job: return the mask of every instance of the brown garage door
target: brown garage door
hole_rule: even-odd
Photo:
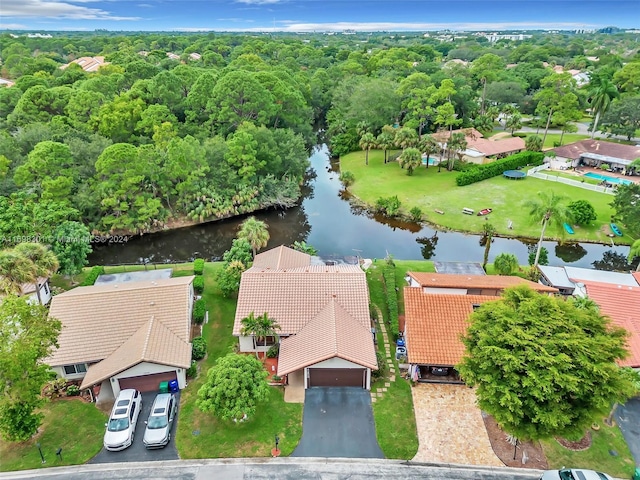
[[[309,371],[309,386],[354,386],[363,388],[365,387],[366,369],[360,368],[345,368],[341,369],[337,368],[333,369],[325,368],[311,368]]]
[[[119,379],[119,384],[121,389],[133,388],[143,392],[158,391],[160,382],[173,380],[177,378],[176,371],[167,372]]]

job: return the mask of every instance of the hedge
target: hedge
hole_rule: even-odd
[[[204,299],[199,299],[194,302],[193,315],[193,319],[195,323],[199,324],[203,323],[205,316],[206,307]]]
[[[458,186],[466,186],[483,180],[502,175],[504,171],[518,169],[525,166],[532,165],[536,166],[543,164],[544,153],[540,152],[536,152],[524,151],[490,163],[476,166],[458,174],[456,178],[456,182]]]
[[[203,275],[196,275],[193,281],[193,287],[195,291],[196,292],[200,294],[203,292],[204,288],[204,279]]]
[[[105,273],[103,266],[94,266],[90,271],[85,278],[83,282],[80,283],[80,286],[91,286],[95,284],[95,282],[99,276]]]
[[[197,275],[202,275],[203,273],[205,263],[204,259],[199,258],[194,260],[194,274]]]
[[[192,360],[200,360],[204,358],[206,354],[207,346],[206,340],[201,336],[193,338],[192,343]]]
[[[395,342],[399,335],[398,312],[398,303],[396,287],[395,266],[391,265],[384,266],[383,275],[384,281],[387,293],[387,303],[389,314],[389,318],[391,333]]]

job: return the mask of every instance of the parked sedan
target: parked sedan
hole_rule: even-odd
[[[541,480],[613,480],[613,478],[607,474],[591,470],[579,469],[563,469],[544,472],[540,479]]]
[[[139,391],[134,389],[125,389],[120,392],[114,404],[107,424],[104,424],[107,428],[105,433],[103,442],[105,449],[112,451],[119,451],[128,448],[133,442],[136,425],[142,406],[142,397]]]
[[[157,395],[155,399],[148,419],[145,423],[146,427],[143,439],[146,448],[161,448],[167,445],[171,438],[171,431],[177,407],[175,395],[170,393],[163,393]]]

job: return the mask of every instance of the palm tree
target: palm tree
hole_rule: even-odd
[[[395,143],[395,132],[392,126],[388,125],[382,126],[382,132],[378,136],[376,140],[379,147],[383,149],[384,155],[384,163],[387,164],[387,154],[390,149],[394,147]]]
[[[55,254],[43,245],[38,243],[22,243],[17,245],[14,249],[16,253],[32,262],[35,268],[35,274],[30,281],[35,284],[38,303],[42,304],[38,279],[41,277],[48,278],[59,269],[59,262]]]
[[[36,267],[33,262],[13,250],[7,250],[5,251],[0,251],[0,292],[7,294],[20,294],[22,290],[22,285],[26,283],[30,283],[36,275]]]
[[[419,147],[421,151],[427,155],[426,162],[426,169],[429,165],[429,160],[430,156],[435,154],[440,151],[440,146],[436,140],[432,136],[428,135],[427,136],[423,136],[419,143]]]
[[[253,252],[254,259],[258,250],[266,246],[270,238],[268,231],[268,225],[263,221],[258,220],[253,216],[248,218],[242,223],[237,237],[248,241],[252,248]]]
[[[505,123],[505,129],[509,128],[511,132],[511,135],[513,135],[515,130],[520,129],[522,126],[522,117],[519,112],[517,112],[508,117],[508,118]]]
[[[448,164],[447,168],[449,171],[453,170],[452,153],[458,154],[460,160],[461,160],[468,145],[465,134],[460,132],[461,133],[455,133],[451,135],[448,144],[449,155],[448,156]]]
[[[403,149],[416,146],[418,141],[418,136],[415,130],[407,127],[404,127],[396,131],[395,140],[395,144],[399,147]]]
[[[369,124],[365,121],[360,121],[356,126],[356,131],[359,137],[362,137],[364,134],[369,133],[370,128]]]
[[[365,132],[362,136],[359,142],[360,148],[365,151],[365,164],[368,165],[368,157],[370,149],[376,147],[376,138],[371,132]]]
[[[550,195],[544,192],[538,192],[539,200],[530,200],[524,204],[530,209],[530,215],[535,221],[539,221],[542,226],[541,233],[537,247],[536,255],[532,266],[537,267],[545,231],[551,219],[562,232],[564,232],[562,224],[570,219],[570,211],[561,203],[566,197],[557,195],[552,191]]]
[[[411,147],[404,149],[400,157],[400,161],[402,168],[407,168],[407,173],[410,177],[413,174],[413,170],[419,166],[421,161],[421,156],[420,151],[416,148]]]
[[[482,241],[485,241],[484,248],[485,246],[483,261],[483,268],[486,272],[486,266],[488,262],[489,254],[494,234],[495,235],[496,231],[495,227],[489,222],[485,222],[483,226],[483,232]]]
[[[632,244],[628,257],[629,262],[634,262],[632,261],[636,258],[634,257],[640,257],[640,239],[638,239]],[[640,272],[640,263],[639,261],[636,271]]]
[[[597,81],[590,85],[590,102],[592,113],[595,113],[594,123],[591,135],[593,139],[601,116],[605,114],[614,98],[618,98],[619,94],[616,86],[609,78],[598,76],[595,80]]]
[[[265,348],[267,345],[267,337],[272,336],[277,336],[277,330],[280,330],[280,326],[274,319],[270,318],[267,312],[257,317],[255,315],[253,311],[249,313],[249,315],[241,320],[241,335],[254,335],[257,341],[263,339]]]

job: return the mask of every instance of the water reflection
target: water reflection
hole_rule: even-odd
[[[399,259],[431,259],[441,261],[464,261],[482,262],[484,249],[479,243],[480,236],[448,231],[439,231],[430,227],[386,218],[375,215],[347,200],[350,195],[344,191],[339,179],[339,165],[329,160],[326,148],[317,148],[311,156],[312,174],[303,188],[304,197],[300,205],[285,211],[272,210],[256,213],[255,217],[268,223],[270,238],[267,249],[281,244],[289,245],[296,241],[305,241],[317,248],[323,257],[359,255],[370,258],[382,258],[388,253]],[[243,218],[235,218],[136,238],[125,244],[97,245],[89,260],[91,265],[104,264],[189,261],[197,257],[216,260],[229,248]],[[626,257],[629,247],[621,247],[587,244],[560,247],[556,242],[543,242],[549,253],[549,265],[560,265],[570,263],[574,266],[586,267],[599,266],[606,267],[623,265],[620,258]],[[521,264],[527,263],[529,245],[535,245],[535,240],[509,239],[494,237],[489,259],[491,263],[498,253],[509,252],[517,256]]]

